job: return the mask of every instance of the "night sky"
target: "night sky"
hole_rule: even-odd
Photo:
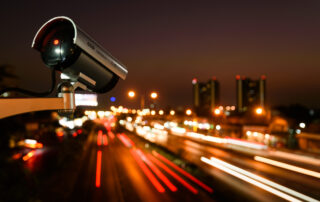
[[[41,91],[47,90],[50,85],[50,79],[49,70],[42,62],[38,52],[30,48],[33,37],[42,24],[54,16],[64,15],[70,17],[83,29],[124,64],[128,69],[129,73],[126,81],[120,81],[114,90],[100,97],[100,101],[107,106],[112,95],[117,97],[116,105],[138,105],[138,98],[134,101],[127,98],[127,90],[134,89],[139,94],[156,89],[159,93],[159,105],[168,106],[192,105],[192,78],[196,77],[201,81],[206,81],[214,76],[220,81],[221,89],[221,101],[223,105],[236,104],[235,78],[237,74],[256,79],[262,74],[267,76],[267,95],[268,103],[273,106],[282,104],[286,105],[299,103],[312,107],[320,107],[320,0],[300,1],[269,1],[157,1],[84,1],[54,1],[2,1],[0,16],[0,64],[9,64],[15,66],[17,74],[21,77],[19,85],[25,88]]]

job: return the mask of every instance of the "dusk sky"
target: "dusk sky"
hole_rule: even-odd
[[[267,102],[273,106],[282,104],[286,105],[299,103],[312,107],[320,107],[320,0],[300,1],[269,1],[127,1],[121,0],[113,1],[6,1],[2,2],[0,16],[0,64],[9,64],[15,66],[17,74],[21,77],[20,84],[23,88],[45,91],[50,87],[50,71],[42,62],[39,52],[31,49],[31,43],[35,34],[42,24],[53,17],[62,15],[70,17],[84,30],[127,67],[129,72],[126,80],[119,82],[115,89],[101,97],[106,104],[111,96],[118,97],[115,105],[138,104],[127,98],[127,90],[134,89],[139,94],[156,90],[160,93],[159,102],[162,106],[192,105],[192,87],[191,80],[195,77],[202,81],[206,81],[214,76],[219,80],[221,88],[221,105],[236,105],[235,76],[240,75],[256,79],[261,75],[267,75]]]

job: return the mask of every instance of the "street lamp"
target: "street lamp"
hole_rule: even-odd
[[[131,91],[128,92],[128,96],[131,98],[134,98],[135,96],[135,92],[131,90]]]
[[[186,115],[190,116],[192,114],[192,110],[191,109],[187,109],[186,111]]]
[[[220,115],[221,114],[221,110],[217,108],[214,110],[214,114],[216,115]]]
[[[144,109],[145,103],[146,91],[145,93],[141,93],[137,94],[140,96],[140,108],[141,110]],[[136,95],[137,95],[135,91],[131,90],[129,90],[127,96],[128,94],[128,97],[132,99],[136,97]],[[153,101],[154,100],[158,98],[158,93],[154,91],[152,93],[151,91],[150,97]]]
[[[159,95],[155,92],[152,92],[150,95],[150,96],[152,99],[156,99],[158,96]]]
[[[258,115],[262,115],[263,111],[263,108],[259,107],[257,109],[256,107],[255,113]]]
[[[175,115],[175,111],[173,110],[171,110],[170,113],[170,115],[174,116]]]
[[[304,129],[306,126],[306,124],[302,122],[299,124],[299,127]]]

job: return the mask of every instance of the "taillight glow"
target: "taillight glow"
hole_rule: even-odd
[[[103,138],[103,145],[106,146],[108,145],[108,142],[107,137],[104,133]]]
[[[12,157],[12,159],[16,160],[20,158],[21,158],[22,154],[20,153],[16,153],[18,154],[14,154]]]
[[[97,151],[97,157],[96,172],[96,187],[99,188],[101,184],[101,163],[102,153],[99,149],[99,151]]]
[[[150,181],[158,191],[158,192],[163,193],[165,192],[165,190],[164,188],[152,173],[139,157],[135,150],[134,149],[130,149],[130,151],[132,155],[136,161],[139,166],[145,174]]]
[[[97,145],[100,146],[101,146],[102,142],[102,132],[100,129],[98,132],[97,141]]]
[[[153,155],[154,155],[159,158],[166,163],[185,176],[197,184],[204,189],[210,193],[214,192],[213,191],[213,189],[206,185],[204,183],[197,179],[193,176],[176,165],[161,155],[155,151],[152,151]]]
[[[132,146],[128,140],[122,135],[121,134],[117,134],[117,136],[126,147],[131,148]]]
[[[127,134],[126,136],[123,132],[122,135],[132,146],[135,146],[135,144],[128,136],[127,138]]]
[[[143,162],[147,162],[146,163],[151,169],[161,180],[162,181],[163,181],[170,190],[174,192],[177,191],[177,187],[173,185],[169,179],[152,163],[144,154],[139,148],[138,150],[136,150],[141,159],[145,161]]]
[[[149,158],[156,164],[164,170],[178,181],[189,190],[193,193],[196,194],[198,194],[198,190],[196,189],[188,183],[178,175],[175,173],[165,165],[161,162],[151,155],[149,155]]]
[[[109,131],[108,134],[108,135],[111,139],[112,141],[115,137],[115,136],[113,132]]]
[[[25,161],[26,161],[33,157],[35,153],[35,150],[33,150],[31,151],[24,156],[23,157],[22,159]]]
[[[57,45],[61,42],[57,39],[55,39],[53,42],[54,45]]]

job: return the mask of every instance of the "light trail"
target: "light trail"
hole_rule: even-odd
[[[100,146],[101,146],[102,140],[102,132],[100,129],[98,132],[97,141],[97,145]]]
[[[213,189],[208,186],[199,180],[197,179],[193,176],[176,165],[172,162],[161,155],[155,151],[153,149],[152,154],[155,156],[159,158],[166,163],[185,176],[197,184],[204,189],[210,193],[213,193]]]
[[[299,202],[302,201],[298,199],[284,193],[273,188],[255,180],[244,175],[226,167],[205,157],[201,157],[201,161],[202,161],[225,172],[251,184],[252,184],[273,194],[284,199],[290,201]]]
[[[196,194],[198,194],[198,190],[196,189],[188,183],[178,175],[175,173],[165,165],[161,162],[151,155],[149,155],[149,158],[156,164],[168,173],[178,181],[189,190],[193,193]]]
[[[157,190],[158,192],[163,193],[165,192],[165,190],[164,188],[152,173],[139,157],[135,150],[134,149],[130,149],[130,151],[132,155],[136,161],[139,166],[147,177]]]
[[[171,128],[171,133],[175,135],[181,136],[185,134],[186,133],[186,129],[184,128],[178,127],[175,127]]]
[[[108,142],[106,134],[105,133],[102,137],[104,138],[102,138],[103,140],[103,145],[106,146],[108,145]]]
[[[256,156],[253,158],[257,161],[272,165],[279,167],[296,172],[307,175],[318,178],[320,178],[320,173],[310,170],[296,166],[281,162],[277,161],[262,157],[258,156]]]
[[[231,138],[226,138],[227,143],[240,146],[246,147],[259,150],[267,149],[267,146],[263,144],[251,142],[239,139]]]
[[[235,166],[218,159],[213,157],[211,157],[211,160],[217,163],[219,163],[229,168],[230,169],[235,170],[235,171],[252,178],[268,185],[275,188],[285,192],[301,199],[308,201],[319,201],[303,194],[286,187],[271,181],[259,176],[247,171]]]
[[[21,158],[22,154],[21,153],[17,153],[13,155],[12,158],[12,159],[16,160],[20,158]]]
[[[177,191],[177,187],[173,185],[169,179],[152,163],[144,154],[140,149],[138,149],[136,150],[141,159],[148,165],[151,169],[161,180],[162,181],[163,181],[170,190],[174,192]]]
[[[127,138],[127,134],[126,136],[123,132],[122,135],[132,146],[135,146],[135,144],[128,136]]]
[[[246,140],[231,138],[223,138],[211,136],[193,132],[187,132],[186,135],[192,138],[199,139],[206,141],[215,143],[220,144],[225,144],[236,145],[249,148],[261,150],[266,149],[267,147],[266,145],[258,143],[246,141]]]
[[[112,141],[115,137],[115,136],[113,132],[111,130],[110,132],[109,130],[108,135],[111,139]]]
[[[26,161],[33,157],[35,153],[35,150],[33,150],[29,152],[24,156],[21,158],[25,161]]]
[[[313,165],[320,166],[320,159],[308,156],[306,156],[298,154],[291,153],[279,151],[269,151],[268,153],[273,156],[284,158],[294,161],[299,161],[305,163],[311,164]]]
[[[101,165],[102,153],[99,149],[97,152],[97,157],[96,172],[96,187],[99,188],[101,184]]]
[[[132,146],[128,140],[123,136],[121,134],[117,134],[117,136],[126,147],[131,148]]]

